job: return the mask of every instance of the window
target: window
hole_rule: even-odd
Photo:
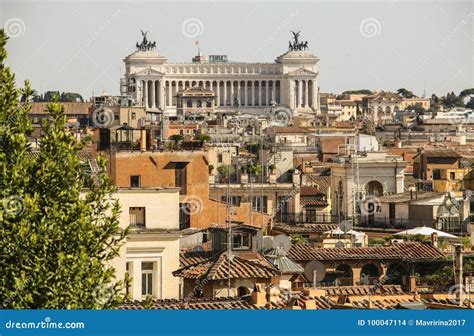
[[[252,198],[252,207],[253,211],[266,212],[267,210],[267,196],[255,196],[253,197]]]
[[[133,112],[131,114],[131,119],[134,120],[136,119],[136,114],[137,113]]]
[[[240,206],[241,200],[241,196],[229,196],[229,201],[231,205]],[[223,203],[227,203],[228,198],[226,197],[228,196],[223,196],[222,195],[221,200]]]
[[[181,163],[176,163],[175,168],[175,186],[181,188],[180,193],[182,195],[186,194],[186,186],[187,182],[186,175],[186,163],[180,162]]]
[[[237,250],[250,250],[251,248],[251,237],[250,233],[236,233],[232,234],[232,249]]]
[[[189,99],[187,101],[187,107],[190,108],[192,107],[192,101],[193,100]]]
[[[179,220],[180,230],[182,230],[186,229],[190,227],[190,215],[191,211],[189,203],[180,203],[179,214]]]
[[[153,294],[153,262],[142,262],[142,296],[154,295]]]
[[[441,173],[440,169],[433,169],[432,176],[433,180],[440,180],[441,178]]]
[[[223,161],[223,155],[222,154],[218,154],[217,157],[217,159],[218,163],[222,163]]]
[[[130,223],[131,226],[140,227],[145,227],[145,207],[130,207],[129,209]]]
[[[450,178],[451,180],[455,180],[455,172],[450,172]]]
[[[140,187],[140,175],[132,175],[130,178],[130,185],[132,188],[136,188]]]

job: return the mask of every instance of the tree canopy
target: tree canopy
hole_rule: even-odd
[[[416,97],[413,93],[413,92],[408,90],[404,88],[401,88],[397,90],[397,93],[402,97],[407,99]]]
[[[13,72],[5,65],[7,54],[5,47],[7,40],[5,32],[0,29],[0,149],[0,223],[0,271],[0,302],[4,308],[61,309],[86,308],[113,308],[122,301],[127,280],[121,282],[115,278],[115,270],[109,263],[118,256],[120,247],[129,230],[120,227],[118,218],[120,210],[118,202],[112,198],[114,187],[106,172],[106,160],[98,157],[98,171],[93,172],[78,158],[85,142],[79,142],[67,131],[64,109],[57,101],[47,105],[51,118],[44,118],[43,133],[37,152],[33,153],[28,137],[32,130],[29,115],[33,91],[26,80],[24,89],[16,89]],[[25,103],[19,103],[22,96]]]

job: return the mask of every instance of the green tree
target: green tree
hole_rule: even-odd
[[[80,94],[76,93],[66,92],[62,92],[59,99],[60,102],[83,102],[84,100],[82,96]]]
[[[252,163],[247,166],[248,172],[252,175],[256,176],[260,176],[261,175],[263,170],[262,171],[262,166],[259,164]]]
[[[184,139],[183,135],[179,134],[174,134],[169,137],[169,139],[175,142],[176,144],[180,141],[184,140]]]
[[[372,94],[372,91],[367,89],[360,89],[358,90],[352,90],[344,91],[343,94],[364,94],[368,95]]]
[[[245,149],[250,153],[257,155],[260,149],[260,143],[249,142],[245,144]]]
[[[423,105],[417,104],[411,104],[404,109],[407,111],[414,111],[418,114],[422,114],[426,111],[425,110],[422,106]]]
[[[15,88],[14,75],[5,64],[7,54],[5,47],[7,39],[4,31],[0,29],[0,149],[0,201],[0,242],[0,304],[5,308],[43,308],[47,309],[66,308],[112,308],[124,299],[123,290],[128,281],[115,280],[115,270],[109,263],[116,257],[129,229],[120,229],[118,217],[120,210],[118,202],[112,199],[114,188],[111,180],[106,173],[106,160],[98,158],[99,171],[93,175],[84,169],[78,155],[84,144],[78,142],[65,128],[66,121],[62,106],[56,102],[49,104],[50,120],[45,120],[38,153],[33,156],[27,138],[32,129],[28,115],[31,108],[30,102],[33,91],[26,81],[24,90]],[[25,98],[25,104],[18,104],[22,94]]]
[[[199,134],[194,137],[194,140],[204,142],[210,141],[211,139],[211,137],[209,135],[205,134]]]
[[[464,107],[464,102],[462,97],[458,96],[453,92],[449,93],[447,93],[441,100],[443,105],[447,108],[460,107]]]
[[[409,99],[410,98],[414,98],[415,96],[412,91],[410,91],[404,88],[401,88],[397,90],[397,92],[401,97]]]

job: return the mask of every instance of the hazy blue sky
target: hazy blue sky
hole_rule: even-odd
[[[445,94],[447,90],[457,91],[474,85],[474,1],[307,1],[303,2],[243,1],[236,2],[220,1],[168,2],[160,1],[83,1],[0,0],[0,23],[12,36],[8,43],[9,63],[16,73],[18,83],[28,78],[38,91],[54,90],[78,92],[87,97],[105,90],[114,94],[119,93],[119,79],[123,73],[123,58],[134,50],[135,42],[141,39],[140,29],[148,30],[149,39],[157,41],[157,50],[171,62],[188,62],[196,52],[195,40],[199,40],[204,54],[227,54],[230,60],[251,62],[273,62],[276,57],[286,51],[291,30],[301,30],[303,39],[309,42],[310,51],[320,58],[320,86],[322,92],[337,92],[360,88],[394,90],[405,86],[421,96],[425,85],[427,93]]]

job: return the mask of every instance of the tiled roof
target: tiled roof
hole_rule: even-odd
[[[295,261],[324,260],[338,260],[361,259],[368,260],[372,259],[381,260],[385,260],[389,259],[394,260],[402,260],[406,259],[415,260],[426,260],[441,259],[445,256],[441,251],[431,245],[417,242],[404,242],[402,243],[396,243],[389,246],[375,247],[362,247],[340,248],[315,248],[306,244],[298,244],[292,246],[288,253],[288,257]]]
[[[458,158],[461,156],[455,151],[451,149],[441,149],[443,150],[437,149],[439,150],[427,150],[423,153],[425,157],[437,158],[439,157]]]
[[[200,263],[207,261],[215,255],[215,253],[213,252],[207,252],[199,251],[201,252],[185,251],[181,251],[180,256],[180,266],[184,267]]]
[[[299,292],[282,292],[277,301],[269,302],[262,306],[258,306],[252,303],[250,296],[241,297],[199,298],[152,300],[149,306],[145,304],[145,301],[128,301],[121,305],[118,309],[129,310],[141,310],[145,309],[166,310],[236,310],[248,309],[250,310],[257,309],[286,309],[290,306],[295,306],[306,310],[308,302],[314,303],[313,307],[318,310],[327,309],[338,309],[342,308],[349,309],[398,309],[400,304],[409,303],[419,303],[431,309],[460,309],[459,305],[449,299],[433,298],[424,298],[416,299],[412,293],[393,294],[389,293],[382,295],[383,299],[371,299],[369,304],[369,299],[355,300],[351,299],[350,302],[343,305],[336,304],[335,300],[326,296],[309,297]],[[462,308],[472,309],[474,300],[464,300]]]
[[[209,280],[223,280],[229,278],[229,261],[226,253],[222,253],[213,257],[206,259],[208,253],[204,252],[203,260],[196,263],[185,266],[173,272],[173,276],[189,279],[198,279],[205,278]],[[244,254],[234,255],[230,262],[230,278],[234,279],[257,278],[269,278],[280,275],[280,272],[274,267],[262,256],[252,252],[246,259]],[[198,260],[197,255],[194,260]]]
[[[323,199],[321,199],[321,197],[304,197],[300,198],[300,204],[304,206],[308,206],[312,205],[313,206],[325,207],[329,204]]]
[[[64,106],[64,113],[66,116],[70,114],[75,115],[80,114],[85,115],[89,115],[89,110],[92,106],[92,103],[88,102],[59,102],[60,105]],[[31,107],[31,114],[47,114],[47,107],[50,102],[33,102]]]
[[[300,189],[300,195],[303,196],[319,196],[323,194],[323,193],[316,188],[311,186],[302,186]]]
[[[325,194],[326,194],[331,183],[331,179],[330,176],[321,176],[313,174],[305,174],[307,177],[309,182],[317,189],[321,192]]]
[[[273,227],[273,230],[288,234],[292,234],[313,233],[320,233],[330,231],[338,228],[339,226],[336,224],[304,224],[294,225],[282,224],[278,224]]]
[[[372,286],[366,285],[368,286],[345,286],[323,287],[319,288],[326,291],[327,296],[352,295],[360,296],[369,295],[386,295],[403,294],[405,293],[402,289],[400,285],[388,285]]]
[[[250,296],[240,297],[202,298],[193,298],[177,300],[172,299],[164,300],[153,300],[150,306],[145,308],[144,301],[127,301],[119,309],[134,310],[148,309],[169,310],[183,309],[188,310],[215,310],[268,309],[286,309],[288,305],[298,306],[303,309],[306,307],[305,301],[309,300],[314,301],[316,309],[330,309],[334,303],[331,299],[324,297],[308,297],[298,292],[294,292],[289,295],[282,293],[279,297],[278,301],[265,304],[264,306],[258,306],[252,303]]]

